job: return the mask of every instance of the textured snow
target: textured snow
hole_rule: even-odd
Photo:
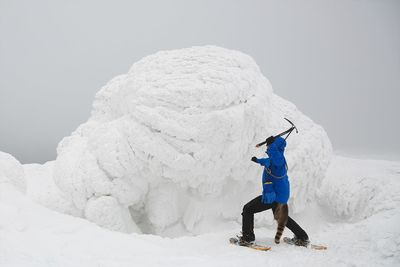
[[[26,189],[26,183],[24,170],[20,162],[11,155],[0,151],[0,186],[3,184],[8,184],[12,185],[20,191],[25,193]]]
[[[56,210],[60,212],[70,214],[74,214],[74,207],[66,197],[64,193],[58,188],[54,182],[53,177],[53,171],[54,161],[50,161],[42,165],[40,164],[26,164],[22,165],[24,172],[30,174],[26,176],[26,182],[27,186],[26,195],[35,202],[40,204],[50,209]]]
[[[274,94],[270,84],[252,58],[240,52],[211,46],[177,50],[158,52],[135,63],[127,73],[111,80],[96,94],[91,117],[74,132],[59,143],[57,159],[54,164],[54,181],[73,208],[67,213],[86,218],[106,228],[126,232],[141,232],[165,235],[180,235],[211,231],[210,225],[239,220],[242,206],[248,199],[261,193],[260,178],[262,169],[250,162],[252,156],[263,157],[264,149],[256,149],[255,144],[290,127],[282,118],[287,117],[295,122],[300,131],[298,135],[292,133],[286,153],[290,170],[289,175],[292,188],[291,213],[303,211],[315,198],[315,192],[322,180],[330,159],[331,145],[325,131],[300,112],[294,105]]]
[[[399,207],[400,203],[400,182],[399,184],[400,169],[397,163],[375,160],[362,160],[345,157],[337,157],[335,161],[331,163],[318,195],[321,203],[334,216],[342,221],[358,221],[369,217],[372,215],[384,210],[390,210]],[[382,166],[377,169],[376,166]]]
[[[316,251],[282,244],[276,245],[273,240],[276,226],[255,229],[258,243],[272,246],[272,250],[267,252],[254,251],[246,248],[233,246],[228,243],[228,238],[238,233],[241,224],[235,223],[217,232],[192,237],[166,238],[152,235],[134,234],[125,234],[108,230],[82,219],[52,211],[34,202],[8,183],[1,183],[0,188],[0,266],[125,266],[194,266],[304,266],[324,266],[328,267],[347,266],[398,266],[400,262],[400,212],[398,199],[388,199],[382,194],[374,194],[375,203],[382,207],[388,205],[386,209],[377,209],[375,213],[367,218],[349,222],[347,217],[337,217],[333,212],[335,206],[320,206],[318,200],[305,210],[294,216],[295,220],[306,229],[313,243],[328,245],[328,251]],[[342,175],[338,167],[346,162],[346,172],[356,174],[346,178],[354,178],[365,169],[373,169],[369,176],[373,180],[385,179],[389,173],[393,179],[386,180],[387,184],[380,183],[376,184],[378,191],[387,186],[396,194],[400,181],[400,162],[391,162],[371,160],[360,160],[334,156],[328,171],[330,177],[341,179]],[[345,194],[340,183],[332,183],[330,192],[338,192],[337,198],[349,199]],[[363,194],[355,194],[351,199],[358,203]],[[362,191],[363,185],[354,183],[354,191]],[[37,176],[38,171],[34,171],[37,182],[41,184],[44,176]],[[266,215],[273,217],[268,211],[260,214],[256,214],[256,218]],[[35,183],[27,182],[27,192]],[[284,236],[291,236],[291,232],[285,229]],[[31,177],[31,169],[26,171],[26,176]]]

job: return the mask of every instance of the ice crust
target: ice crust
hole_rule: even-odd
[[[58,155],[54,165],[54,181],[72,207],[67,213],[86,218],[104,227],[124,232],[141,232],[165,235],[195,234],[211,228],[215,222],[239,220],[242,207],[247,201],[261,193],[261,167],[249,161],[252,156],[264,157],[265,148],[256,149],[255,144],[291,127],[283,118],[287,117],[295,122],[300,132],[292,135],[288,140],[286,155],[289,166],[289,177],[291,184],[290,208],[292,213],[301,212],[315,197],[315,192],[321,183],[331,157],[331,144],[324,130],[304,115],[291,103],[274,94],[271,85],[252,58],[240,52],[211,46],[159,52],[144,58],[133,65],[127,74],[121,75],[108,82],[96,95],[91,116],[88,121],[59,143],[57,150]]]

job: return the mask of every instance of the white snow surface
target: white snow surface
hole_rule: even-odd
[[[347,209],[345,216],[334,212],[338,204],[333,202],[331,197],[322,206],[319,199],[302,212],[292,216],[300,225],[306,229],[313,243],[328,245],[328,251],[317,251],[283,244],[275,245],[273,241],[276,225],[269,227],[259,227],[255,229],[258,243],[272,246],[272,250],[267,252],[254,251],[247,248],[234,246],[228,243],[228,238],[238,233],[241,224],[235,223],[221,231],[195,236],[187,236],[176,238],[169,238],[145,234],[128,234],[108,230],[86,220],[50,210],[36,203],[9,183],[0,183],[0,266],[149,266],[175,266],[241,266],[326,266],[399,266],[400,260],[400,211],[398,198],[388,199],[380,192],[385,189],[397,194],[400,182],[400,162],[393,162],[370,160],[360,160],[334,156],[325,181],[330,184],[331,192],[337,192],[336,199],[343,199],[342,203],[359,202],[366,197],[362,194],[349,194],[343,187],[349,179],[357,177],[360,172],[369,182],[384,180],[387,184],[375,182],[376,190],[371,192],[370,198],[379,206],[387,208],[378,208],[368,218],[360,218],[357,209]],[[37,190],[29,190],[36,178],[41,184],[41,177],[26,170],[26,177],[34,177],[27,184],[29,193]],[[349,182],[355,192],[363,192],[365,184]],[[272,217],[271,211],[256,214],[257,219],[264,216]],[[345,162],[346,176],[338,168]],[[353,220],[351,214],[354,210],[359,220]],[[284,236],[291,236],[290,230],[285,229]],[[326,192],[326,186],[322,186],[321,191]],[[334,183],[328,182],[338,180]]]
[[[54,205],[55,210],[85,218],[103,227],[124,232],[151,233],[166,236],[177,236],[203,233],[239,220],[243,202],[261,193],[261,168],[250,161],[251,156],[263,157],[265,148],[256,149],[254,145],[290,127],[283,117],[294,121],[300,132],[290,136],[286,154],[290,170],[289,175],[291,183],[291,213],[298,213],[305,209],[316,197],[315,193],[320,185],[330,160],[332,147],[325,131],[300,112],[294,105],[274,94],[270,84],[252,58],[240,52],[212,46],[206,46],[159,52],[144,58],[133,65],[127,74],[121,75],[108,82],[96,95],[91,117],[74,132],[59,143],[57,159],[54,164],[54,180],[67,202],[60,210]]]
[[[352,222],[361,220],[369,217],[381,211],[390,210],[397,208],[400,202],[400,182],[399,184],[400,170],[398,164],[390,161],[370,160],[361,160],[344,157],[338,157],[332,162],[320,189],[318,192],[319,202],[328,210],[330,214],[338,219]]]
[[[26,183],[24,170],[20,162],[11,155],[7,153],[0,151],[0,186],[3,184],[9,184],[14,186],[18,190],[22,192],[26,192]]]

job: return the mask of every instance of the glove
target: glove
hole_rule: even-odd
[[[276,195],[274,191],[266,193],[265,192],[262,196],[262,202],[265,204],[270,204],[274,202],[276,198]]]
[[[257,162],[257,158],[253,156],[251,159],[251,161],[258,163]]]
[[[267,146],[268,146],[274,142],[274,138],[275,137],[271,136],[267,138],[266,141]]]

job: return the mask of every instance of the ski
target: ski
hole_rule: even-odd
[[[239,246],[247,247],[249,248],[261,251],[267,251],[271,250],[271,247],[264,246],[253,243],[251,243],[247,245],[241,245],[239,244],[239,240],[240,239],[232,237],[234,238],[230,238],[229,241],[230,243]]]
[[[327,246],[321,245],[309,244],[306,248],[317,250],[327,250]],[[293,242],[291,238],[287,237],[284,237],[283,240],[285,243],[291,245],[296,246]]]

